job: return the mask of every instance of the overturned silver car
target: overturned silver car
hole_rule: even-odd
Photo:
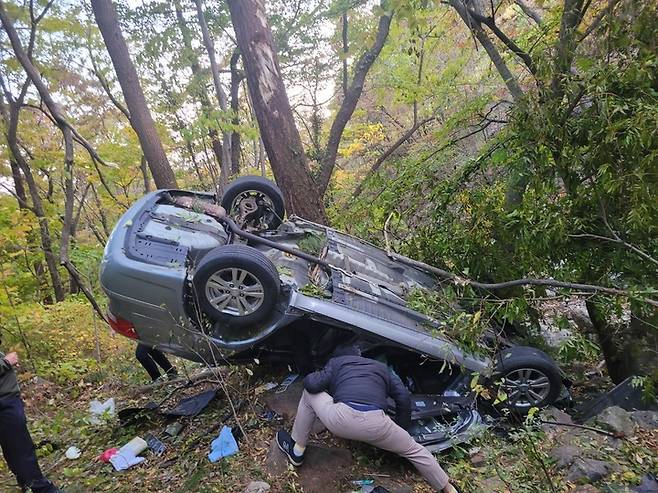
[[[365,356],[384,361],[401,377],[413,395],[413,423],[410,432],[421,443],[437,451],[464,440],[483,426],[471,385],[474,375],[506,396],[504,406],[515,413],[552,404],[564,390],[561,372],[549,356],[532,347],[508,346],[492,359],[468,353],[440,335],[441,322],[407,307],[406,297],[415,289],[435,290],[438,286],[436,279],[429,273],[373,245],[330,228],[294,216],[286,219],[282,194],[275,184],[261,177],[242,177],[231,183],[219,201],[213,194],[164,189],[147,195],[133,205],[118,222],[108,242],[101,267],[101,284],[110,301],[108,316],[114,331],[179,356],[212,365],[257,361],[294,364],[302,374],[324,364],[337,345],[357,342]]]

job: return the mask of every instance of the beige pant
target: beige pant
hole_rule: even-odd
[[[305,447],[307,443],[309,434],[317,417],[331,433],[342,438],[361,441],[408,459],[418,470],[421,474],[436,490],[440,491],[447,486],[449,479],[447,475],[430,452],[412,439],[410,435],[381,410],[363,412],[355,410],[343,403],[334,403],[333,398],[324,392],[313,395],[304,390],[299,404],[292,431],[292,437],[298,445]]]

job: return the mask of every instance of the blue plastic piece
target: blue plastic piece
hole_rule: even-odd
[[[232,433],[232,429],[227,426],[223,426],[217,438],[211,442],[211,451],[207,458],[212,462],[216,462],[220,459],[226,457],[236,454],[239,450],[237,443]]]

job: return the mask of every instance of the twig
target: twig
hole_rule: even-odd
[[[547,420],[540,420],[540,423],[545,424],[577,428],[595,432],[609,437],[622,439],[625,438],[623,433],[610,432],[602,429],[580,424],[572,423],[564,423],[555,421]]]

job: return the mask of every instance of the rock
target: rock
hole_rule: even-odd
[[[242,493],[266,493],[270,491],[270,486],[268,483],[260,481],[251,481],[243,491]]]
[[[614,468],[610,463],[593,459],[586,459],[578,458],[572,464],[567,473],[567,480],[575,483],[584,481],[595,482],[600,480],[610,474]]]
[[[470,461],[473,467],[478,468],[482,467],[486,465],[486,459],[483,453],[481,451],[470,456]]]
[[[556,462],[557,468],[564,468],[572,464],[579,455],[581,451],[577,447],[569,445],[565,445],[553,449],[550,451],[550,455]]]
[[[639,486],[635,487],[633,491],[637,493],[658,493],[658,481],[654,475],[650,474],[645,474],[647,475],[643,476],[641,484]]]
[[[618,406],[612,406],[607,408],[594,418],[594,420],[605,428],[613,432],[622,434],[625,436],[630,436],[634,433],[635,424],[631,417],[629,412]]]
[[[552,406],[549,406],[542,411],[541,416],[541,420],[552,421],[563,424],[573,424],[573,421],[570,415]],[[542,425],[545,426],[551,427],[555,425]]]
[[[641,428],[647,430],[653,430],[658,429],[658,412],[654,411],[634,411],[629,413],[632,420]]]
[[[303,467],[296,468],[299,483],[305,493],[323,493],[329,491],[339,491],[341,483],[345,481],[349,475],[353,460],[351,452],[347,449],[314,445],[308,445],[305,454]],[[279,449],[275,439],[272,439],[264,465],[265,472],[274,476],[280,476],[288,470],[288,462],[285,456]]]

